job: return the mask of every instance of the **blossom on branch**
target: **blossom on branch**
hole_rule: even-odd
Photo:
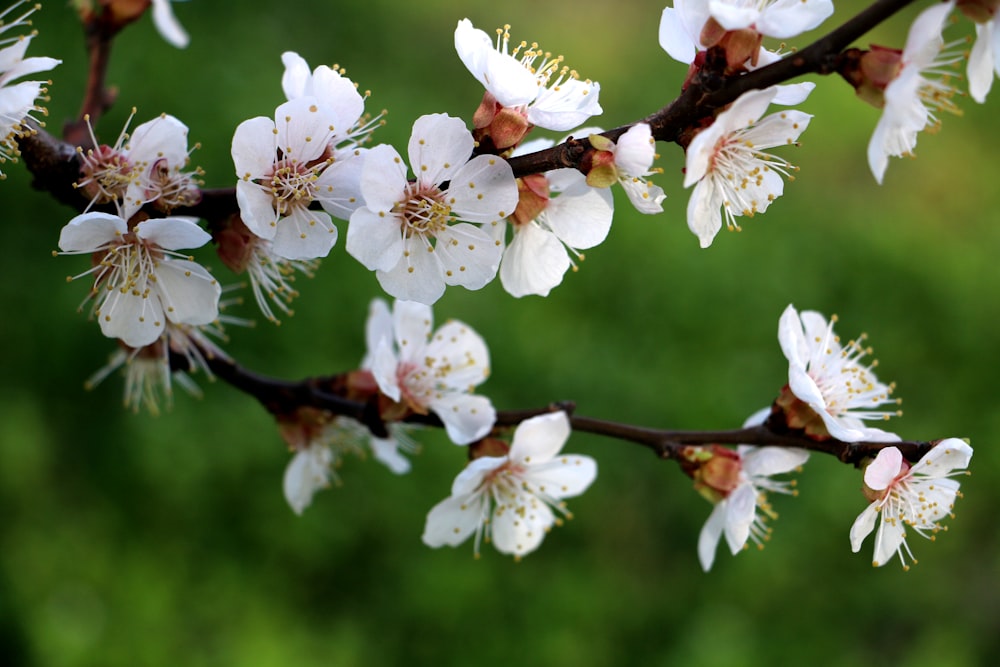
[[[965,56],[961,49],[945,50],[953,44],[945,44],[941,33],[954,4],[948,2],[937,4],[923,11],[911,26],[903,51],[876,47],[864,55],[861,62],[861,72],[864,76],[858,88],[859,95],[884,109],[868,145],[868,159],[871,170],[878,183],[882,183],[889,158],[913,154],[919,131],[935,132],[941,127],[940,112],[961,113],[951,98],[958,92],[945,68],[957,65]]]
[[[504,240],[508,226],[513,229],[513,239],[505,248],[499,273],[504,289],[516,297],[532,294],[547,296],[551,289],[561,282],[566,271],[575,264],[570,258],[570,252],[583,259],[578,250],[594,247],[604,241],[610,229],[613,215],[613,198],[608,188],[595,188],[587,185],[585,176],[575,169],[559,169],[542,174],[534,174],[518,179],[519,200],[513,215],[495,228],[497,238]],[[520,146],[513,155],[528,153],[550,147],[553,143],[548,140],[536,140]]]
[[[475,141],[461,120],[439,113],[416,119],[407,150],[416,179],[408,182],[406,164],[393,147],[386,145],[375,146],[366,154],[360,183],[365,204],[351,215],[346,244],[347,251],[370,270],[374,270],[380,284],[391,296],[432,305],[443,293],[446,285],[459,285],[473,290],[482,288],[496,276],[502,251],[501,242],[493,237],[492,228],[513,212],[519,195],[512,171],[505,159],[490,155],[471,157]]]
[[[39,112],[46,116],[46,109],[36,105],[36,101],[47,92],[44,86],[49,82],[37,81],[23,81],[19,83],[11,83],[15,80],[28,75],[51,70],[62,61],[47,57],[24,57],[35,33],[3,37],[4,33],[11,29],[30,25],[28,18],[40,5],[32,5],[21,15],[9,21],[5,17],[23,4],[22,0],[0,12],[0,167],[9,160],[16,160],[19,153],[16,141],[19,136],[32,132],[25,125],[25,121],[32,118],[32,113]],[[0,179],[5,177],[0,168]]]
[[[661,188],[645,180],[646,176],[662,173],[660,169],[651,167],[657,156],[650,126],[646,123],[637,123],[620,136],[616,142],[600,134],[601,128],[586,128],[578,130],[573,134],[580,137],[586,136],[597,152],[587,175],[587,184],[593,187],[609,187],[616,182],[620,184],[631,202],[640,213],[653,214],[663,212],[662,203],[666,196]]]
[[[818,439],[832,437],[845,442],[873,441],[880,442],[900,441],[899,435],[864,425],[863,420],[887,420],[901,412],[875,409],[881,405],[901,403],[891,397],[896,385],[886,385],[878,381],[873,371],[877,361],[865,366],[862,359],[873,352],[871,348],[862,346],[865,335],[842,346],[840,338],[833,331],[836,315],[828,323],[822,315],[813,311],[804,311],[800,314],[790,304],[780,317],[778,335],[782,350],[789,362],[789,381],[777,403],[784,411],[788,426],[797,429],[804,429],[807,434]]]
[[[221,287],[208,271],[176,250],[203,246],[210,238],[194,218],[172,217],[143,220],[130,229],[125,220],[118,216],[100,212],[90,212],[75,217],[60,231],[59,246],[64,254],[87,254],[93,257],[94,266],[75,278],[93,274],[95,278],[89,297],[97,300],[94,311],[104,336],[117,338],[130,347],[140,348],[151,344],[161,336],[167,323],[186,325],[204,325],[213,322],[218,316]]]
[[[952,477],[965,474],[974,451],[964,440],[949,438],[938,443],[915,464],[911,466],[896,447],[886,447],[869,463],[864,472],[864,494],[872,503],[858,516],[851,529],[850,538],[853,552],[858,553],[864,540],[878,524],[875,540],[873,566],[882,566],[894,555],[898,555],[905,571],[909,568],[907,560],[917,563],[906,541],[906,529],[911,528],[920,536],[933,540],[937,532],[946,528],[939,523],[945,516],[950,515],[959,492],[960,483]]]
[[[482,539],[492,542],[499,552],[520,557],[536,549],[552,526],[563,524],[556,512],[571,519],[563,499],[583,494],[597,476],[597,463],[588,456],[559,454],[570,434],[569,419],[563,411],[526,419],[515,429],[509,448],[498,441],[492,444],[505,453],[498,456],[488,455],[473,459],[455,479],[450,496],[433,507],[428,515],[422,538],[424,543],[431,547],[456,546],[475,534],[474,549],[477,557]]]
[[[577,72],[562,64],[563,58],[541,50],[537,43],[522,42],[510,52],[510,25],[497,30],[496,44],[484,31],[475,28],[467,18],[458,22],[455,34],[455,46],[460,58],[470,72],[487,90],[475,120],[476,129],[490,127],[490,134],[497,148],[503,149],[516,145],[533,126],[558,131],[568,131],[602,112],[598,99],[600,90],[599,84],[589,80],[580,80]]]
[[[779,91],[775,87],[745,93],[715,118],[714,122],[696,135],[687,148],[684,187],[695,186],[688,204],[687,217],[689,228],[699,239],[702,248],[709,247],[722,226],[723,217],[729,230],[740,230],[735,218],[765,212],[771,203],[783,193],[784,181],[782,177],[795,178],[789,173],[797,169],[786,160],[767,153],[765,149],[786,145],[797,145],[798,138],[808,125],[812,116],[796,110],[786,110],[760,119]]]
[[[432,332],[433,317],[431,308],[423,304],[396,300],[391,318],[386,317],[388,307],[374,305],[366,332],[370,352],[362,366],[370,368],[380,391],[397,404],[386,409],[404,416],[407,411],[419,414],[434,413],[441,419],[448,435],[456,444],[465,445],[485,436],[493,427],[497,414],[488,398],[472,394],[473,389],[486,380],[489,374],[489,354],[485,343],[479,335],[462,322],[451,320]]]

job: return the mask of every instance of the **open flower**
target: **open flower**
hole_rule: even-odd
[[[877,521],[879,525],[875,538],[873,566],[881,566],[895,555],[899,556],[904,568],[908,569],[907,559],[917,563],[906,541],[906,529],[911,528],[922,537],[933,539],[935,533],[944,528],[938,522],[951,513],[961,485],[952,477],[964,474],[973,453],[972,447],[960,439],[950,438],[938,443],[915,464],[911,466],[896,447],[888,447],[880,451],[864,471],[865,496],[873,502],[858,516],[851,529],[850,538],[853,552],[858,553],[864,540],[874,529]]]
[[[167,321],[177,324],[207,325],[217,319],[221,287],[206,269],[176,251],[183,248],[199,247],[210,239],[210,235],[200,228],[195,218],[175,217],[148,219],[139,223],[131,230],[121,217],[100,212],[90,212],[75,217],[60,231],[59,246],[65,254],[87,254],[93,256],[94,267],[79,276],[95,274],[91,297],[99,299],[94,311],[104,335],[119,339],[129,347],[138,348],[150,345],[161,336]]]
[[[880,405],[899,404],[899,400],[891,398],[895,386],[880,383],[873,372],[874,364],[864,365],[862,359],[872,351],[861,345],[864,335],[843,345],[833,331],[834,316],[829,324],[821,314],[811,311],[798,312],[790,304],[780,317],[778,335],[781,347],[789,363],[789,381],[787,390],[777,402],[785,409],[788,425],[794,428],[804,428],[806,432],[817,437],[831,436],[845,442],[871,441],[886,442],[899,441],[898,435],[863,425],[863,420],[886,420],[900,412],[875,409]]]
[[[455,44],[459,57],[476,79],[480,81],[500,106],[510,108],[525,118],[528,124],[556,131],[568,131],[602,112],[598,99],[600,90],[599,83],[580,79],[577,73],[562,64],[562,56],[553,57],[535,44],[520,43],[513,51],[509,50],[509,26],[497,31],[496,44],[484,31],[474,28],[469,19],[462,19],[455,30]]]
[[[536,549],[552,526],[562,524],[555,512],[569,516],[562,499],[582,494],[596,478],[597,464],[590,456],[559,454],[570,434],[570,423],[565,413],[557,412],[527,419],[516,428],[507,455],[477,457],[456,477],[449,497],[437,504],[428,515],[422,539],[429,547],[456,546],[475,533],[474,549],[477,556],[484,535],[502,553],[520,557]]]
[[[366,203],[351,216],[346,245],[347,251],[375,274],[384,290],[397,298],[431,304],[443,294],[446,285],[461,285],[469,289],[480,289],[496,276],[502,250],[501,243],[478,225],[493,226],[513,212],[519,196],[511,168],[503,158],[484,154],[470,159],[475,141],[461,120],[442,114],[421,116],[414,124],[407,152],[417,180],[411,183],[406,178],[406,164],[393,147],[380,144],[366,153],[360,186]]]
[[[904,49],[891,58],[891,50],[874,48],[866,58],[877,58],[879,67],[887,73],[888,82],[874,81],[874,85],[883,87],[884,108],[868,146],[868,161],[873,174],[880,184],[883,180],[889,158],[912,154],[920,131],[934,131],[940,127],[941,122],[937,114],[943,111],[954,113],[960,112],[951,99],[958,91],[944,72],[946,67],[957,63],[965,57],[963,50],[948,51],[942,35],[946,20],[954,5],[950,2],[937,4],[923,11],[912,24]]]
[[[655,141],[652,137],[650,125],[638,122],[620,136],[616,142],[604,137],[600,128],[586,128],[577,130],[574,135],[587,136],[592,146],[598,150],[593,166],[587,175],[587,184],[596,187],[609,187],[616,182],[620,184],[631,202],[640,213],[653,214],[662,212],[662,201],[667,197],[661,188],[644,179],[662,170],[651,167],[657,156],[655,152]]]
[[[691,466],[696,489],[715,506],[699,535],[698,554],[703,570],[710,571],[720,537],[724,534],[732,554],[736,555],[751,538],[761,549],[772,532],[765,520],[777,517],[767,500],[767,492],[795,494],[794,481],[775,480],[773,476],[788,473],[804,465],[809,456],[808,451],[795,448],[773,447],[756,447],[741,444],[735,451],[725,448],[689,448],[687,466]],[[750,417],[743,427],[762,424],[770,412],[769,407]]]
[[[712,124],[697,134],[688,146],[684,187],[695,186],[688,204],[687,217],[689,228],[699,238],[702,249],[710,246],[725,220],[728,229],[740,229],[734,218],[765,212],[771,203],[783,193],[784,180],[795,168],[787,160],[767,153],[766,149],[795,143],[813,116],[794,110],[781,111],[760,119],[779,91],[773,88],[745,93],[728,108],[717,116]]]
[[[492,429],[497,414],[488,398],[471,394],[473,389],[486,380],[489,374],[489,354],[483,339],[465,324],[452,320],[432,332],[432,310],[424,304],[396,300],[390,323],[384,307],[374,306],[366,333],[371,353],[362,364],[370,368],[381,392],[404,408],[419,414],[435,413],[442,421],[450,438],[457,444],[464,445],[483,437]]]

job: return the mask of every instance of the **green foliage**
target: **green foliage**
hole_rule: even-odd
[[[471,546],[431,551],[419,542],[426,511],[445,494],[465,455],[438,433],[428,435],[410,476],[396,478],[372,461],[349,460],[340,472],[345,485],[320,494],[301,519],[290,512],[280,492],[287,455],[267,413],[223,384],[202,381],[204,401],[177,394],[173,411],[157,418],[123,412],[117,375],[89,393],[81,385],[115,347],[77,308],[87,287],[63,279],[85,269],[83,257],[50,258],[59,229],[74,213],[28,188],[30,176],[14,165],[0,191],[8,231],[0,293],[5,312],[0,335],[0,652],[6,664],[47,666],[493,664],[815,664],[976,665],[1000,654],[995,628],[1000,415],[996,392],[1000,208],[996,96],[983,108],[963,99],[966,117],[945,119],[941,134],[921,137],[916,161],[893,161],[883,188],[874,183],[863,157],[877,115],[838,80],[824,81],[802,109],[817,115],[798,147],[783,152],[802,169],[767,215],[745,221],[743,233],[722,233],[708,251],[686,230],[679,150],[661,145],[666,213],[641,217],[620,196],[613,232],[548,299],[512,299],[495,284],[476,294],[452,288],[434,309],[438,319],[461,318],[480,332],[492,347],[493,375],[483,389],[502,410],[573,398],[582,414],[660,427],[728,429],[771,400],[787,379],[775,327],[785,305],[839,314],[844,337],[867,331],[881,361],[880,377],[897,381],[906,416],[892,425],[906,438],[970,437],[977,450],[954,521],[935,543],[910,538],[920,563],[904,574],[895,562],[873,570],[869,542],[861,555],[850,554],[847,529],[865,504],[855,470],[816,456],[800,478],[800,498],[778,498],[774,540],[763,553],[720,554],[712,574],[701,574],[694,545],[709,509],[677,469],[628,444],[578,435],[567,449],[597,457],[601,473],[590,493],[569,503],[577,518],[551,533],[540,551],[515,564],[488,548],[474,561]],[[607,128],[646,115],[672,98],[685,72],[656,46],[659,4],[514,2],[476,11],[459,2],[217,3],[201,1],[174,5],[193,42],[178,52],[158,38],[148,18],[126,31],[114,47],[108,81],[120,89],[119,101],[97,129],[110,143],[134,104],[138,123],[166,111],[187,122],[210,188],[234,183],[228,148],[235,125],[282,102],[280,52],[297,49],[312,65],[337,62],[371,95],[368,109],[391,111],[375,140],[404,146],[413,118],[436,110],[469,117],[482,92],[452,51],[452,29],[464,15],[484,29],[512,22],[514,39],[537,40],[601,86]],[[302,280],[296,315],[278,327],[232,328],[227,349],[250,368],[288,378],[346,370],[360,361],[367,301],[380,293],[373,276],[345,254],[342,238],[313,281]],[[63,58],[50,87],[50,130],[75,115],[86,72],[82,38],[69,10],[52,2],[36,15],[32,54]],[[879,29],[878,40],[899,44],[905,23]],[[208,252],[201,253],[225,284],[233,280]]]

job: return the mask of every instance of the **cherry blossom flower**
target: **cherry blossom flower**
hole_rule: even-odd
[[[785,409],[791,428],[805,428],[807,433],[819,437],[831,436],[845,442],[865,441],[892,442],[900,439],[897,435],[864,425],[863,420],[887,420],[900,412],[876,409],[879,405],[898,404],[899,400],[891,398],[895,386],[880,383],[872,370],[876,364],[864,365],[861,361],[873,351],[863,346],[864,335],[843,345],[833,331],[835,315],[828,324],[822,315],[813,311],[798,312],[790,304],[780,317],[778,335],[781,347],[789,363],[789,381],[787,390],[777,402]]]
[[[553,57],[534,44],[521,43],[511,51],[509,26],[497,31],[496,43],[483,31],[475,28],[467,18],[458,22],[455,34],[455,47],[462,62],[487,91],[501,106],[515,109],[531,125],[557,131],[568,131],[602,112],[598,99],[600,90],[599,84],[589,80],[580,80],[577,72],[563,65],[563,56]]]
[[[942,31],[954,4],[949,2],[937,4],[923,11],[912,24],[904,49],[893,58],[890,50],[873,48],[869,58],[878,58],[879,64],[886,74],[873,83],[876,87],[883,86],[884,108],[868,145],[868,162],[877,182],[882,183],[889,158],[912,154],[920,131],[936,131],[942,124],[937,114],[943,111],[958,113],[958,109],[951,99],[957,92],[944,69],[961,61],[965,54],[959,50],[946,50],[949,45],[942,38]]]
[[[788,473],[804,465],[809,457],[809,451],[793,448],[739,445],[735,451],[724,448],[691,448],[690,457],[699,465],[694,475],[697,490],[715,506],[700,534],[698,544],[698,554],[703,569],[708,572],[713,564],[717,546],[723,533],[734,556],[752,539],[762,549],[772,530],[766,523],[767,518],[777,518],[766,498],[768,492],[795,494],[794,481],[774,480],[772,476]],[[761,425],[771,411],[770,406],[749,418],[743,427]]]
[[[197,169],[192,172],[181,171],[189,164],[188,127],[175,117],[165,114],[141,124],[129,136],[128,127],[135,114],[134,108],[113,146],[99,144],[87,118],[91,141],[97,148],[86,151],[77,149],[82,159],[81,176],[75,186],[92,198],[88,207],[95,204],[114,203],[123,219],[129,220],[145,204],[152,203],[161,211],[168,212],[177,207],[193,205],[200,200],[199,183],[196,178],[201,172]]]
[[[422,539],[430,547],[456,546],[475,534],[474,548],[477,558],[483,536],[502,553],[520,557],[535,550],[553,525],[563,524],[557,513],[570,517],[562,500],[582,494],[596,478],[597,464],[591,457],[559,453],[570,435],[569,419],[564,412],[557,412],[527,419],[516,428],[507,455],[479,457],[470,462],[454,481],[450,496],[433,507],[428,515]]]
[[[104,335],[119,339],[129,347],[140,348],[151,344],[161,336],[167,323],[190,325],[207,325],[217,319],[221,287],[206,269],[176,251],[182,248],[200,247],[210,239],[210,235],[200,228],[195,218],[177,217],[149,219],[139,223],[132,230],[122,217],[100,212],[90,212],[75,217],[60,231],[59,248],[66,254],[88,254],[94,256],[95,266],[77,277],[95,274],[94,284],[90,296],[99,299],[94,311]]]
[[[189,42],[188,35],[174,14],[171,5],[171,0],[152,0],[152,14],[155,27],[162,37],[169,43],[178,48],[185,48]]]
[[[327,168],[333,163],[327,149],[338,119],[332,111],[320,105],[315,97],[303,96],[282,104],[276,109],[274,119],[259,117],[245,121],[236,128],[232,145],[232,154],[238,178],[237,197],[242,219],[249,230],[272,243],[273,253],[287,260],[307,260],[326,256],[336,242],[338,232],[327,212],[310,210],[309,205],[314,201],[326,203],[340,198],[338,172]]]
[[[572,263],[568,251],[583,259],[578,250],[594,247],[604,241],[610,229],[613,215],[613,199],[609,189],[588,187],[585,176],[575,169],[559,169],[542,174],[531,175],[518,180],[520,199],[512,216],[494,228],[498,238],[504,240],[509,223],[514,232],[513,239],[505,249],[499,273],[504,288],[515,297],[531,294],[547,296],[551,289],[559,284]],[[514,155],[542,150],[552,145],[551,140],[537,140],[523,145],[514,151]]]
[[[810,121],[811,115],[795,110],[786,110],[760,119],[778,92],[773,88],[745,93],[727,109],[718,115],[712,124],[697,134],[688,146],[684,187],[695,186],[688,204],[687,217],[689,229],[699,238],[702,249],[709,247],[725,220],[728,229],[740,229],[734,218],[765,212],[770,204],[783,193],[784,182],[782,178],[795,169],[787,160],[772,155],[764,149],[795,143]]]
[[[405,164],[395,149],[385,144],[372,148],[365,157],[361,181],[365,204],[351,216],[346,245],[347,251],[375,273],[382,288],[397,298],[432,304],[443,294],[446,285],[460,285],[472,290],[481,288],[495,277],[502,252],[501,242],[477,225],[494,226],[513,212],[519,196],[511,168],[502,158],[484,154],[470,159],[475,141],[460,119],[436,113],[416,119],[407,150],[417,179],[408,183]]]
[[[853,552],[857,553],[866,537],[879,525],[876,533],[873,566],[881,566],[895,555],[899,557],[905,571],[909,568],[907,560],[917,563],[906,541],[906,532],[909,527],[919,535],[933,540],[936,533],[945,528],[938,522],[952,511],[956,498],[960,496],[958,481],[951,478],[965,473],[974,451],[964,440],[949,438],[938,443],[915,464],[911,466],[896,447],[888,447],[880,451],[864,471],[865,496],[873,502],[858,516],[851,529],[850,538]]]
[[[488,398],[469,393],[489,376],[489,353],[484,341],[477,333],[461,322],[452,320],[432,332],[432,310],[424,304],[396,300],[393,310],[390,329],[388,320],[383,316],[374,315],[370,320],[366,335],[374,352],[368,355],[363,365],[369,365],[381,393],[418,414],[435,413],[444,424],[448,435],[456,444],[464,445],[484,437],[492,428],[497,414]],[[382,306],[374,306],[373,313]]]
[[[661,188],[645,180],[645,177],[661,172],[658,168],[654,169],[652,165],[657,156],[655,152],[655,143],[648,123],[638,123],[631,127],[614,142],[600,134],[603,130],[597,127],[580,129],[573,133],[577,136],[587,136],[593,147],[599,151],[594,160],[594,164],[587,176],[587,184],[596,187],[607,187],[616,182],[620,184],[633,205],[640,213],[653,214],[663,212],[662,203],[666,196]]]
[[[1000,77],[1000,30],[997,25],[1000,20],[1000,0],[958,0],[957,7],[968,17],[975,22],[976,40],[968,57],[967,76],[969,83],[969,92],[975,101],[983,103],[992,86],[995,72]]]
[[[34,34],[3,37],[4,33],[14,28],[22,28],[31,24],[28,18],[40,6],[32,5],[21,15],[13,19],[5,19],[8,15],[23,4],[23,0],[0,12],[0,166],[9,160],[15,160],[19,154],[16,138],[29,132],[25,125],[25,120],[32,119],[33,112],[47,113],[44,107],[36,106],[36,101],[45,94],[47,81],[23,81],[19,83],[11,83],[15,80],[28,75],[50,70],[62,62],[48,57],[24,57]],[[0,168],[0,179],[5,176]]]

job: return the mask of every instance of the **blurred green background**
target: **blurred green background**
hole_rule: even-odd
[[[28,188],[29,176],[16,164],[0,189],[8,246],[3,263],[0,396],[0,662],[6,665],[199,665],[808,664],[979,665],[1000,655],[1000,593],[996,507],[1000,500],[1000,413],[997,403],[1000,249],[999,92],[984,107],[963,99],[964,118],[946,117],[940,134],[920,136],[917,160],[893,160],[884,187],[874,184],[864,153],[879,112],[856,101],[850,88],[831,78],[802,107],[816,116],[800,147],[782,152],[802,169],[775,206],[703,252],[686,227],[680,151],[661,145],[665,214],[638,216],[621,196],[612,235],[548,298],[512,299],[496,283],[476,294],[453,287],[436,306],[437,317],[463,319],[487,338],[494,374],[483,389],[502,410],[573,398],[582,414],[665,428],[729,428],[772,400],[787,376],[776,338],[777,318],[787,304],[838,314],[843,337],[869,332],[883,380],[896,380],[906,415],[891,425],[905,438],[970,437],[977,451],[954,519],[935,543],[910,538],[920,563],[904,574],[897,561],[873,570],[870,540],[857,556],[849,552],[848,529],[865,504],[857,471],[817,455],[801,475],[799,499],[778,498],[774,538],[762,553],[719,554],[713,572],[702,574],[695,554],[698,531],[711,510],[674,466],[628,444],[576,434],[566,449],[598,458],[601,472],[591,491],[569,504],[577,518],[548,536],[540,550],[517,564],[487,548],[478,562],[470,545],[431,551],[419,542],[426,511],[446,494],[465,452],[430,433],[410,475],[397,478],[373,461],[347,460],[340,487],[321,493],[301,518],[289,511],[280,489],[288,454],[264,410],[221,383],[202,382],[203,401],[178,393],[173,411],[156,418],[120,409],[122,379],[116,375],[89,393],[81,385],[115,348],[77,308],[87,288],[64,280],[86,266],[82,257],[51,257],[61,227],[74,213]],[[229,145],[234,126],[281,103],[280,52],[295,49],[313,65],[337,62],[371,95],[368,108],[390,110],[376,140],[404,147],[413,118],[435,111],[470,117],[482,91],[453,53],[452,28],[465,15],[484,30],[511,22],[515,39],[537,40],[601,86],[605,127],[642,117],[672,99],[685,72],[656,45],[661,3],[511,0],[476,10],[457,0],[268,3],[199,1],[173,5],[193,42],[177,52],[161,40],[146,17],[115,43],[109,77],[121,99],[96,129],[110,144],[134,104],[138,123],[166,111],[186,121],[209,187],[233,184]],[[349,370],[362,358],[366,303],[380,292],[373,276],[344,252],[342,238],[281,328],[232,329],[228,351],[255,370],[290,378]],[[52,2],[36,15],[32,53],[64,59],[51,76],[50,129],[76,114],[87,70],[79,27],[62,3]],[[871,41],[901,46],[912,11],[875,32]],[[225,270],[206,250],[199,255],[227,283]],[[839,2],[835,21],[861,5]]]

